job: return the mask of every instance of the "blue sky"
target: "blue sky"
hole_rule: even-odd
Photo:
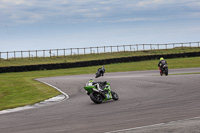
[[[0,52],[6,51],[23,50],[49,49],[72,48],[96,46],[121,45],[125,44],[162,43],[200,41],[200,0],[0,0]]]

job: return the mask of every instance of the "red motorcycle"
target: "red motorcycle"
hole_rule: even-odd
[[[162,67],[163,68],[159,67],[160,73],[161,77],[164,73],[166,77],[168,74],[168,66],[166,64],[162,66]]]

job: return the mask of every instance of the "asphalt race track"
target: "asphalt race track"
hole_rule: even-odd
[[[158,71],[150,70],[152,71],[121,72],[113,73],[105,73],[105,76],[94,80],[97,81],[108,81],[111,85],[112,90],[118,93],[119,97],[119,101],[108,101],[98,105],[93,103],[85,92],[83,87],[89,79],[94,78],[94,74],[85,75],[67,76],[44,78],[39,79],[40,81],[44,81],[60,89],[69,95],[69,99],[59,103],[37,108],[16,112],[4,114],[0,114],[0,133],[100,133],[132,128],[141,127],[162,123],[166,123],[179,120],[183,120],[200,117],[200,74],[181,75],[157,76],[159,75]],[[190,69],[177,69],[169,70],[169,74],[176,73],[183,73],[200,72],[200,68],[194,68]],[[190,129],[191,131],[197,129]],[[174,126],[171,122],[170,124]]]

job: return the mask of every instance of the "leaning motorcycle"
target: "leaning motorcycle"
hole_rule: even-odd
[[[104,75],[105,71],[105,69],[103,65],[102,68],[99,68],[96,73],[95,76],[95,78],[97,78]]]
[[[102,101],[105,101],[113,99],[114,100],[118,100],[119,98],[117,94],[116,92],[115,94],[115,92],[111,90],[110,84],[105,81],[106,82],[97,82],[89,81],[88,84],[87,82],[85,87],[84,85],[84,89],[85,89],[87,94],[89,95],[91,100],[95,103],[98,104],[102,103]],[[101,90],[97,89],[100,87],[103,89]]]
[[[164,73],[166,77],[168,74],[168,68],[167,64],[166,64],[162,66],[162,69],[160,68],[159,67],[160,71],[160,72],[161,77]]]

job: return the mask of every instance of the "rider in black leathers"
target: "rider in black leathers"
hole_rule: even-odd
[[[163,70],[163,66],[168,64],[167,63],[164,59],[165,58],[161,57],[159,62],[158,65],[159,68],[162,72]]]
[[[104,76],[105,71],[105,67],[103,65],[100,69],[99,67],[96,74],[96,78],[101,77],[99,76]]]

